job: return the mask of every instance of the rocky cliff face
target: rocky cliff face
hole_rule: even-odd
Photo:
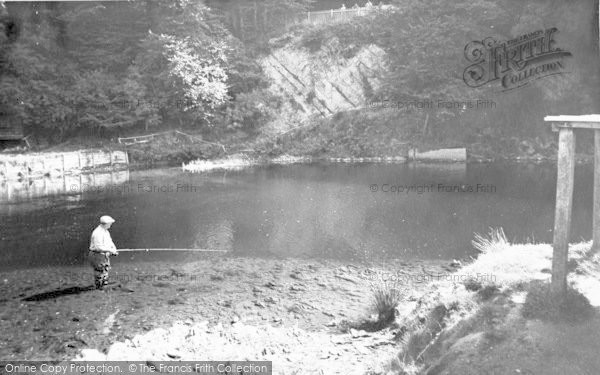
[[[301,122],[313,116],[320,116],[327,117],[342,111],[364,108],[368,95],[379,87],[381,80],[381,74],[385,68],[385,52],[377,46],[371,45],[341,48],[338,38],[333,38],[321,45],[321,48],[313,52],[306,48],[294,46],[288,46],[275,50],[261,62],[266,73],[272,80],[271,90],[287,98],[286,105],[290,111],[286,110],[282,111],[282,115],[289,119],[291,115]]]

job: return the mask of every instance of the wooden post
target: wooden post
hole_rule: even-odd
[[[598,252],[600,249],[600,130],[594,130],[594,184],[593,197],[594,201],[593,208],[593,237],[592,252]]]
[[[76,152],[78,153],[78,161],[79,171],[83,170],[82,169],[81,153],[81,151]]]
[[[42,178],[42,181],[44,185],[43,186],[44,195],[48,195],[48,179],[44,178]]]
[[[553,255],[552,264],[552,289],[561,298],[566,295],[566,287],[568,252],[568,244],[570,232],[574,178],[575,152],[575,135],[572,128],[560,128],[559,133],[559,144],[557,166],[557,180],[556,203],[554,227]]]
[[[31,199],[32,197],[32,187],[34,186],[33,183],[29,183],[33,181],[28,180],[25,184],[26,188],[27,196],[28,199]]]
[[[64,178],[65,174],[65,154],[63,153],[61,154],[62,158],[62,175]]]
[[[11,186],[9,181],[7,179],[6,183],[7,191],[7,201],[10,201],[11,199]],[[10,205],[9,206],[10,208]],[[10,215],[10,212],[9,213]]]

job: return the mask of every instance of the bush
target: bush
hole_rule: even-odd
[[[500,292],[498,286],[491,284],[487,285],[477,292],[477,295],[484,301],[490,300],[489,299],[493,296]]]
[[[423,360],[424,355],[434,349],[433,347],[434,341],[445,326],[445,320],[448,316],[449,310],[444,304],[439,304],[431,310],[418,329],[413,332],[406,341],[406,344],[401,354],[401,359],[411,361],[415,363]]]
[[[468,291],[477,291],[483,288],[482,283],[478,280],[474,278],[468,278],[463,284]]]
[[[424,353],[431,344],[435,336],[431,332],[424,328],[423,328],[410,335],[410,336],[407,342],[405,351],[402,353],[403,361],[408,359],[414,362],[417,362],[421,360]]]

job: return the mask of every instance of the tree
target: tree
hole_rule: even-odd
[[[171,2],[67,3],[10,3],[5,16],[16,20],[20,31],[18,39],[10,43],[10,48],[3,48],[0,62],[3,74],[0,83],[0,100],[21,118],[32,131],[42,132],[46,129],[62,136],[79,131],[114,130],[139,126],[150,127],[175,121],[201,126],[207,124],[219,107],[226,104],[229,99],[227,84],[232,37],[199,1],[181,1]],[[10,41],[2,38],[3,45]]]

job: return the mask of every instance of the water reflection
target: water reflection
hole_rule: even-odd
[[[235,172],[221,172],[204,175],[183,173],[178,169],[131,172],[127,180],[120,182],[121,191],[84,191],[74,194],[24,198],[28,208],[18,204],[0,211],[0,263],[3,267],[82,263],[89,236],[100,215],[109,214],[118,219],[111,231],[118,246],[124,248],[217,248],[231,250],[234,254],[252,256],[313,257],[379,261],[388,258],[459,258],[474,254],[471,242],[474,232],[487,233],[490,227],[503,227],[510,240],[552,241],[556,166],[504,165],[435,166],[427,165],[350,165],[313,164],[303,165],[259,167]],[[592,168],[577,166],[576,171],[572,240],[589,239],[591,235]],[[133,253],[118,261],[188,260],[198,258],[198,253]],[[406,190],[401,192],[384,192],[380,189],[385,184],[398,187],[431,186],[429,191]],[[478,184],[493,185],[494,191],[467,192],[460,189]],[[456,191],[439,189],[440,185],[461,188]],[[378,185],[379,191],[373,191],[371,185]]]
[[[21,212],[29,206],[30,209],[39,209],[52,204],[53,199],[39,199],[60,196],[69,196],[68,200],[72,202],[79,202],[82,198],[84,192],[96,192],[103,189],[105,190],[125,184],[129,181],[129,170],[119,170],[110,172],[73,175],[66,175],[55,177],[44,177],[35,179],[9,180],[0,181],[0,214],[8,214]]]
[[[226,219],[217,219],[213,222],[209,222],[199,223],[195,231],[195,240],[191,246],[192,248],[222,250],[232,250],[233,248],[234,231],[233,226],[233,221]]]

